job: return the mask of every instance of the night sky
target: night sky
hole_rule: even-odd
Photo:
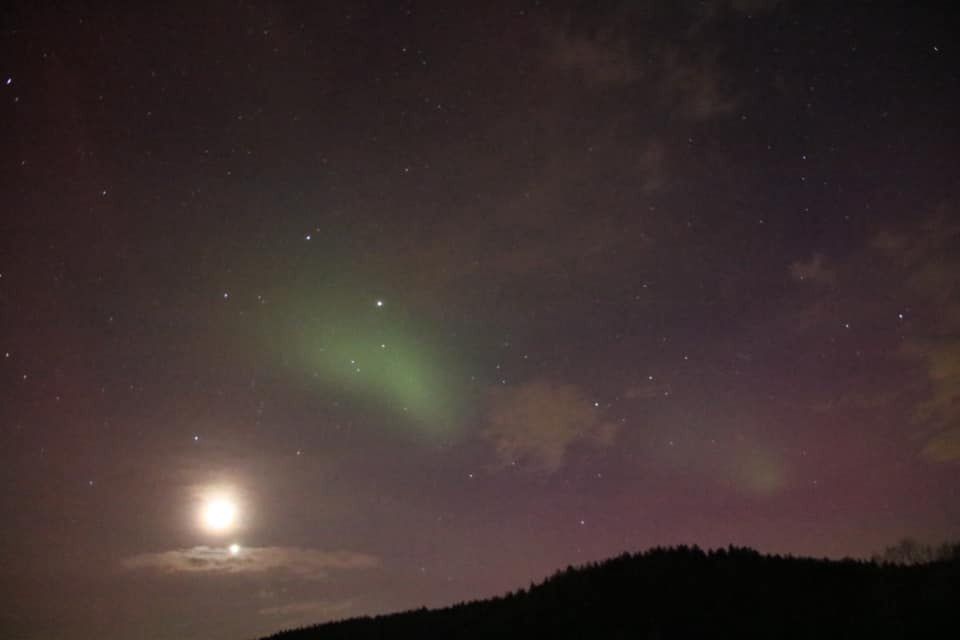
[[[748,545],[765,552],[863,557],[907,535],[932,543],[960,535],[960,93],[957,16],[919,3],[701,2],[250,2],[5,2],[0,18],[0,628],[4,638],[242,639],[309,622],[483,597],[525,586],[563,567],[655,545]]]

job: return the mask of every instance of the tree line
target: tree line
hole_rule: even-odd
[[[374,617],[363,617],[289,630],[271,636],[269,640],[413,639],[568,638],[596,639],[779,638],[931,638],[960,637],[960,559],[960,545],[927,549],[916,542],[892,547],[871,560],[832,560],[761,554],[749,548],[734,547],[705,551],[695,546],[653,549],[561,571],[539,583],[492,599],[463,603],[437,610],[422,609]]]

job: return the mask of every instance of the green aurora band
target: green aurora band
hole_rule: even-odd
[[[415,434],[432,438],[446,438],[457,434],[464,412],[463,401],[469,376],[453,364],[457,355],[436,339],[441,333],[421,321],[420,326],[388,304],[368,299],[359,304],[355,298],[333,302],[327,296],[327,303],[314,309],[301,308],[287,315],[280,325],[288,328],[279,334],[269,332],[269,342],[286,364],[328,391],[345,396],[363,407],[383,411],[394,425],[410,428]]]

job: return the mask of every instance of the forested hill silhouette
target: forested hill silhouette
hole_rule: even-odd
[[[849,560],[838,561],[764,555],[747,548],[731,548],[706,552],[696,547],[677,547],[624,555],[599,563],[561,571],[541,583],[493,599],[470,602],[436,610],[423,609],[374,617],[357,618],[277,633],[266,640],[412,639],[569,638],[597,639],[612,638],[666,639],[683,638],[960,638],[960,564],[956,557],[913,565]]]

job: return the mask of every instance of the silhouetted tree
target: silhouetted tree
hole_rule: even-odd
[[[949,562],[960,559],[960,543],[952,542],[945,542],[937,546],[921,543],[911,538],[903,538],[897,544],[887,547],[880,553],[873,556],[872,561],[879,563],[902,565],[917,565],[938,562]]]

